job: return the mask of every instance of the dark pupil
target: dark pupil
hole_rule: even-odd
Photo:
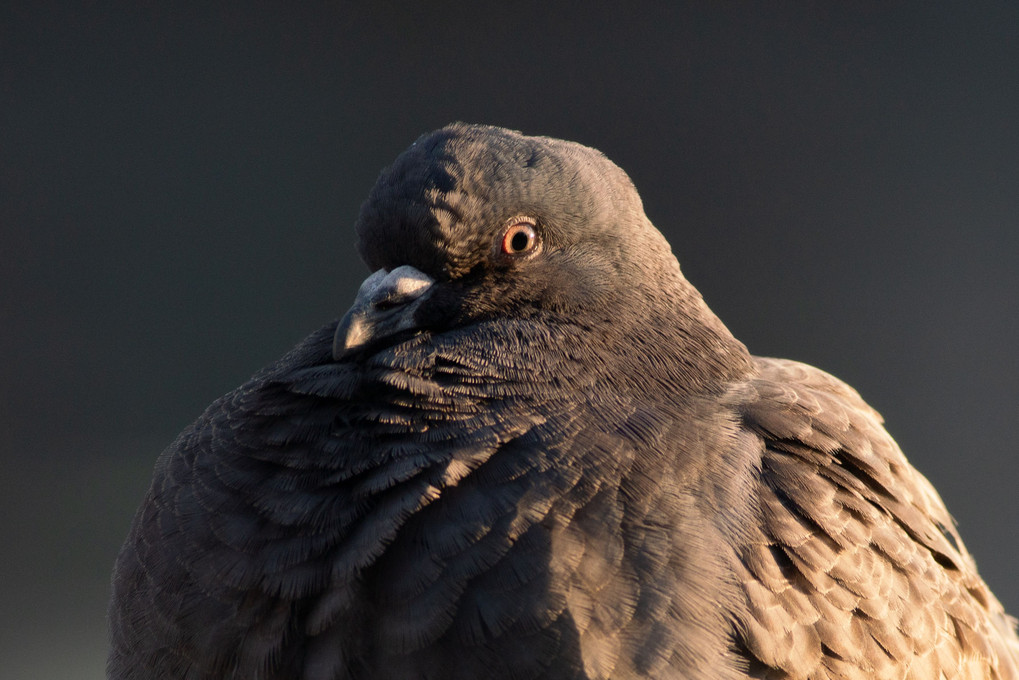
[[[529,241],[529,237],[527,233],[523,231],[519,231],[512,236],[510,244],[512,249],[517,252],[521,252],[527,248]]]

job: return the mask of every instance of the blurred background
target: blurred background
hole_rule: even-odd
[[[160,450],[209,403],[346,309],[366,271],[355,254],[351,225],[379,170],[420,134],[454,120],[493,123],[597,146],[632,175],[653,221],[667,234],[687,276],[731,329],[754,353],[795,358],[820,366],[853,384],[880,412],[911,460],[941,491],[987,581],[1014,614],[1019,614],[1016,426],[1019,410],[1019,2],[648,3],[623,12],[621,3],[355,3],[335,2],[105,3],[41,1],[0,6],[0,546],[0,653],[6,678],[102,678],[109,572]]]

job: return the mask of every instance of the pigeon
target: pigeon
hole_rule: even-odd
[[[111,643],[107,669],[110,680],[460,680],[940,678],[1019,678],[1019,644],[1014,623],[982,580],[936,490],[907,461],[875,411],[841,380],[800,362],[752,356],[713,313],[682,273],[669,245],[644,214],[641,199],[627,175],[598,151],[579,144],[492,127],[457,123],[421,137],[381,174],[355,221],[359,251],[370,270],[349,311],[212,405],[163,452],[115,566],[109,616]]]

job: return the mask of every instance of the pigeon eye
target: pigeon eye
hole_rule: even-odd
[[[538,235],[534,225],[528,222],[516,222],[507,228],[502,237],[501,251],[505,254],[512,255],[522,255],[531,252],[536,249],[539,243]]]

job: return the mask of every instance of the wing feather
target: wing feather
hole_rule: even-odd
[[[734,396],[744,425],[763,441],[757,501],[762,521],[759,536],[739,549],[737,572],[749,605],[743,645],[750,653],[757,677],[810,678],[1018,678],[1019,641],[1013,623],[979,577],[945,507],[931,485],[908,462],[882,426],[881,417],[848,386],[820,370],[791,361],[758,358],[758,374]]]

